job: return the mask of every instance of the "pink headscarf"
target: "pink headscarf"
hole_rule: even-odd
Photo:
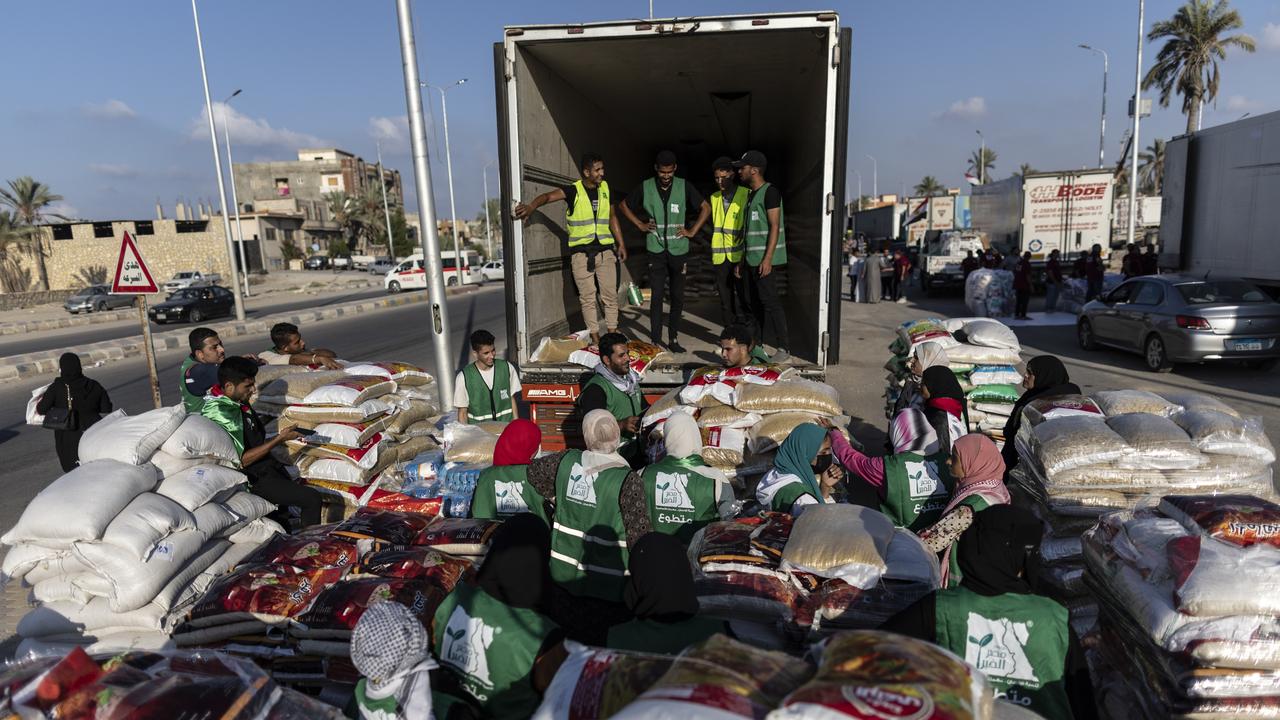
[[[1009,504],[1011,498],[1003,480],[1005,464],[999,450],[992,440],[984,435],[972,433],[959,438],[952,443],[952,454],[958,457],[964,475],[956,479],[956,483],[952,498],[942,513],[943,518],[970,496],[981,496],[990,505]],[[953,542],[944,552],[941,562],[941,588],[947,588],[949,581],[950,557],[957,543]]]

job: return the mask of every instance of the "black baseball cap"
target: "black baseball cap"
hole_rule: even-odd
[[[741,159],[733,163],[734,167],[752,166],[761,169],[766,169],[767,165],[767,161],[764,154],[755,150],[751,150],[746,152],[742,155]]]
[[[677,165],[677,158],[674,152],[667,150],[663,150],[658,152],[655,158],[655,166],[662,166]]]
[[[724,170],[731,169],[734,167],[734,163],[728,156],[720,156],[713,163],[712,170]]]

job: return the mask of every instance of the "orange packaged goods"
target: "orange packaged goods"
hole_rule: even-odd
[[[322,590],[342,577],[346,568],[306,570],[283,565],[244,566],[214,582],[204,596],[193,608],[186,624],[189,628],[211,627],[241,620],[255,620],[271,623],[295,617],[306,611]]]
[[[642,376],[649,367],[660,360],[671,360],[671,355],[658,346],[643,341],[633,340],[628,342],[628,348],[631,367]]]
[[[816,677],[786,697],[771,719],[806,718],[877,720],[908,718],[912,720],[974,720],[990,716],[993,700],[980,675],[973,673],[963,660],[930,643],[886,632],[859,630],[838,634],[826,643]]]
[[[1203,533],[1211,537],[1240,546],[1246,547],[1257,544],[1266,544],[1280,548],[1280,505],[1250,495],[1197,495],[1183,496],[1174,495],[1163,498],[1158,509],[1161,513],[1179,522],[1190,531]]]
[[[492,520],[460,518],[439,518],[433,522],[410,543],[403,543],[416,546],[427,547],[453,555],[468,557],[476,557],[483,556],[487,550],[490,539],[502,522]]]
[[[360,566],[360,572],[381,577],[413,579],[423,579],[447,591],[452,590],[458,581],[472,569],[473,563],[469,560],[457,557],[426,547],[391,549],[372,552],[365,557]]]
[[[333,537],[348,538],[355,540],[368,539],[380,546],[410,546],[427,528],[432,522],[431,518],[421,514],[361,507],[349,518],[338,525],[332,532]]]
[[[442,497],[422,498],[415,497],[396,492],[376,488],[365,503],[365,507],[381,510],[389,510],[419,514],[431,518],[435,518],[440,514],[442,507]]]
[[[285,535],[277,535],[249,555],[242,561],[242,565],[286,565],[305,570],[346,568],[354,564],[358,550],[351,544],[342,540],[327,538],[309,538]]]
[[[297,619],[301,627],[291,631],[301,637],[312,639],[349,639],[358,620],[371,605],[388,600],[398,602],[408,608],[428,627],[436,610],[447,593],[424,579],[370,577],[366,578],[349,578],[332,585],[321,593],[307,612]]]

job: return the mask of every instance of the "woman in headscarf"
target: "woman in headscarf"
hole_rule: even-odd
[[[1003,430],[1005,442],[1001,452],[1006,465],[1006,470],[1011,471],[1017,464],[1019,459],[1017,453],[1015,439],[1021,427],[1023,409],[1033,400],[1064,395],[1081,394],[1081,389],[1070,381],[1067,370],[1062,362],[1054,356],[1042,355],[1033,358],[1027,362],[1023,382],[1024,392],[1014,405]]]
[[[963,577],[958,586],[928,595],[888,620],[881,629],[936,643],[961,657],[970,658],[980,667],[999,694],[1050,720],[1080,720],[1097,717],[1089,674],[1078,640],[1069,625],[1067,610],[1054,600],[1033,594],[1028,578],[1030,565],[1039,548],[1042,535],[1041,523],[1029,512],[1011,505],[996,506],[978,515],[957,543]],[[981,662],[986,654],[994,658],[1016,658],[1030,664],[1014,666],[1006,662]]]
[[[980,434],[967,434],[954,442],[949,463],[949,471],[954,480],[952,496],[935,524],[918,533],[930,551],[941,554],[942,587],[946,588],[956,585],[962,577],[955,547],[957,539],[973,522],[975,515],[992,506],[1009,504],[1010,496],[1003,480],[1005,469],[999,450],[989,438]]]
[[[723,472],[706,464],[701,458],[702,440],[696,419],[686,413],[676,412],[663,423],[662,434],[666,454],[663,459],[643,469],[644,496],[648,505],[651,526],[657,532],[675,536],[686,545],[698,530],[710,522],[721,519],[721,508],[728,508],[734,499],[731,485]]]
[[[80,358],[77,354],[69,352],[60,356],[60,374],[46,389],[36,408],[39,414],[47,416],[52,409],[66,409],[68,420],[66,429],[54,429],[55,450],[63,471],[68,472],[76,467],[79,461],[78,448],[82,434],[100,419],[101,415],[112,411],[112,404],[105,389],[96,381],[84,376]]]
[[[644,536],[635,546],[629,560],[629,576],[624,596],[625,604],[635,618],[609,630],[606,646],[613,649],[673,655],[717,633],[731,634],[726,623],[722,620],[699,616],[700,609],[685,546],[674,537],[656,532]]]
[[[515,419],[504,429],[497,442],[492,466],[482,471],[477,481],[472,507],[473,518],[503,519],[522,512],[533,513],[546,522],[550,518],[545,499],[529,484],[527,476],[528,466],[540,448],[541,432],[535,423],[526,419]]]
[[[841,432],[833,428],[828,431],[832,452],[841,465],[862,480],[862,484],[875,493],[878,501],[874,506],[894,521],[895,525],[917,531],[936,522],[951,493],[952,481],[946,467],[948,457],[938,449],[936,434],[920,410],[909,408],[895,415],[890,436],[895,451],[891,456],[871,457],[854,448]]]
[[[824,428],[814,423],[802,423],[795,428],[777,450],[773,468],[759,482],[755,495],[760,505],[771,510],[799,515],[808,505],[834,503],[833,489],[843,477],[843,469],[834,464],[831,452],[831,443]]]
[[[904,382],[903,387],[894,406],[893,415],[908,407],[923,408],[924,400],[920,392],[922,375],[928,369],[934,367],[949,368],[949,360],[943,345],[935,341],[926,341],[917,344],[913,347],[906,366],[911,374]]]
[[[432,717],[433,701],[429,672],[438,666],[430,656],[431,644],[427,630],[416,616],[404,605],[391,600],[371,605],[356,623],[351,636],[350,657],[353,665],[362,676],[355,689],[355,706],[361,720],[395,720]]]
[[[508,518],[495,533],[475,581],[465,580],[459,583],[436,610],[432,624],[433,650],[446,674],[439,686],[476,704],[486,718],[528,718],[537,708],[545,690],[565,656],[560,627],[545,615],[552,585],[548,567],[551,548],[551,533],[541,519],[527,512]]]
[[[968,433],[968,421],[967,404],[963,390],[955,376],[948,366],[935,365],[923,371],[921,377],[921,394],[924,399],[924,413],[937,434],[940,451],[950,452],[952,444],[955,440]]]
[[[556,617],[573,639],[598,644],[606,628],[627,614],[622,602],[629,547],[652,529],[642,479],[617,452],[622,440],[617,420],[606,410],[593,410],[585,415],[581,429],[587,450],[568,450],[534,460],[528,467],[528,483],[553,506],[551,569],[552,580],[572,598],[559,603]]]

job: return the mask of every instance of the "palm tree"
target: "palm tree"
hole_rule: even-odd
[[[945,194],[945,188],[933,175],[925,175],[922,179],[914,188],[914,192],[918,196],[932,197],[933,196]]]
[[[1018,173],[1019,177],[1025,178],[1029,174],[1037,172],[1029,163],[1024,163],[1020,165]]]
[[[0,289],[6,292],[19,292],[28,290],[30,286],[30,272],[21,267],[21,256],[28,243],[31,232],[29,228],[19,226],[9,211],[0,211]]]
[[[968,160],[968,169],[976,175],[984,183],[989,181],[997,159],[997,154],[990,146],[982,149],[974,151]]]
[[[63,200],[63,196],[52,193],[48,186],[28,176],[24,176],[8,182],[8,189],[0,188],[0,205],[8,206],[12,211],[11,221],[14,225],[32,228],[42,223],[48,218],[63,220],[68,219],[60,214],[43,212],[49,205]],[[27,249],[36,257],[40,280],[45,290],[50,289],[42,244],[40,235],[34,232],[24,234]]]
[[[1156,195],[1160,194],[1165,158],[1165,141],[1157,139],[1148,149],[1139,154],[1140,191]]]
[[[1159,103],[1166,108],[1175,91],[1183,97],[1182,110],[1187,117],[1186,133],[1198,130],[1202,103],[1216,99],[1220,80],[1218,61],[1225,59],[1227,48],[1234,47],[1253,53],[1256,47],[1254,39],[1246,34],[1223,36],[1227,31],[1241,29],[1243,22],[1238,12],[1230,8],[1228,0],[1219,0],[1215,3],[1205,0],[1189,0],[1168,20],[1154,23],[1146,38],[1150,41],[1167,38],[1142,82],[1142,88],[1159,87]]]
[[[359,204],[357,199],[343,191],[336,191],[326,194],[329,213],[333,222],[337,224],[341,230],[344,242],[352,238],[358,228]],[[330,254],[334,251],[331,245]]]

